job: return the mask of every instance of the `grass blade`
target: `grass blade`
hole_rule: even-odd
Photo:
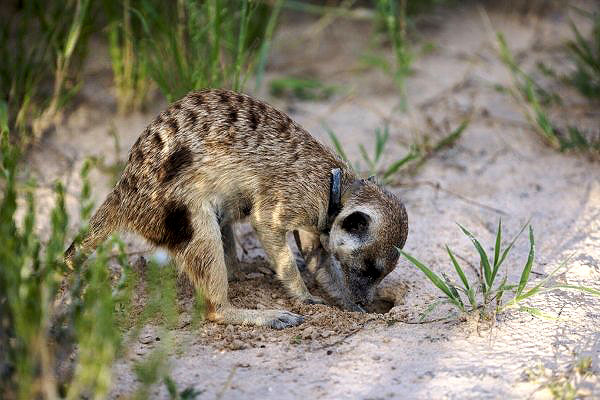
[[[474,235],[461,225],[457,224],[464,233],[472,242],[478,252],[479,253],[484,272],[484,280],[486,284],[486,289],[491,288],[493,281],[491,280],[492,276],[492,271],[487,254],[478,240],[474,236]]]
[[[455,257],[448,246],[446,244],[446,249],[449,255],[454,266],[456,271],[465,287],[466,290],[469,291],[470,287],[469,283],[462,269],[458,263]]]
[[[533,316],[546,319],[552,320],[556,320],[557,318],[538,309],[538,308],[523,306],[519,308],[519,311],[523,311],[528,313]]]
[[[513,239],[510,243],[508,247],[503,251],[499,261],[496,267],[498,269],[505,259],[512,248],[514,244],[518,238],[522,233],[529,223],[530,221],[529,219],[522,227],[520,231],[518,233]]]
[[[562,268],[563,268],[570,259],[570,257],[558,266],[547,276],[536,285],[532,288],[518,296],[515,296],[511,301],[501,307],[504,309],[514,306],[519,302],[523,300],[536,294],[541,291],[546,283]]]
[[[496,240],[494,250],[494,267],[495,269],[498,263],[500,254],[501,238],[501,231],[502,227],[501,222],[501,217],[498,224]]]
[[[471,305],[473,310],[474,310],[478,308],[478,305],[475,296],[475,288],[476,287],[472,286],[467,290],[467,296]]]
[[[533,228],[529,225],[529,230],[530,248],[527,262],[522,272],[519,285],[517,289],[516,296],[518,297],[522,292],[528,282],[530,273],[535,255],[535,244],[534,239]]]
[[[561,284],[560,285],[556,285],[552,287],[554,288],[567,289],[571,289],[580,291],[596,296],[600,297],[600,290],[588,287],[575,285]]]
[[[437,143],[436,144],[432,152],[436,152],[444,148],[448,147],[452,145],[459,139],[463,132],[468,126],[471,121],[467,119],[462,121],[458,128],[457,128]]]
[[[390,165],[386,170],[383,175],[383,179],[385,180],[394,174],[403,166],[409,162],[419,157],[419,154],[411,149],[411,150],[406,156]]]
[[[507,280],[507,276],[504,276],[497,289],[496,296],[495,294],[496,300],[496,310],[497,312],[500,308],[502,300],[502,296],[503,296],[505,290],[504,288]]]
[[[387,125],[385,125],[382,132],[378,127],[376,130],[376,143],[375,150],[374,159],[376,163],[380,160],[384,150],[386,144],[389,138],[389,129]]]
[[[448,287],[453,295],[453,297],[457,300],[460,305],[460,309],[464,312],[464,304],[458,292],[456,287],[447,276],[446,274],[442,273],[442,275]]]
[[[501,223],[501,219],[499,219],[499,223],[498,224],[496,240],[494,249],[494,253],[493,268],[491,281],[493,282],[496,276],[499,269],[500,264],[499,263],[500,258],[501,238],[501,231],[502,227]]]
[[[409,254],[399,249],[398,248],[399,253],[409,260],[412,264],[419,268],[436,287],[442,291],[446,296],[454,302],[458,302],[457,298],[454,295],[450,289],[442,279],[429,268]]]
[[[259,51],[258,61],[259,60],[256,72],[256,77],[255,90],[258,90],[261,86],[271,45],[274,32],[279,15],[284,2],[284,0],[277,0],[273,6],[272,12],[267,23],[264,40]]]
[[[370,158],[364,146],[365,145],[359,144],[359,150],[362,157],[369,167],[369,173],[373,172],[375,168],[375,164],[374,163]]]
[[[422,312],[419,318],[419,322],[422,322],[430,313],[434,311],[434,309],[438,307],[439,305],[451,303],[447,300],[438,300],[429,305],[426,310]]]
[[[341,143],[335,133],[327,125],[323,125],[324,128],[327,132],[334,146],[336,151],[341,158],[345,161],[348,162],[349,160],[345,152]]]

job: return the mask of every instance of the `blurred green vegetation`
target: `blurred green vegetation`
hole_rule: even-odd
[[[172,345],[167,331],[173,328],[178,316],[175,285],[176,275],[175,268],[151,263],[143,268],[147,277],[144,287],[140,286],[139,271],[130,266],[121,241],[114,237],[97,249],[95,257],[84,263],[78,260],[74,271],[69,271],[62,260],[68,235],[64,186],[58,181],[55,186],[55,198],[47,234],[40,234],[46,230],[36,224],[35,182],[28,180],[24,183],[17,179],[19,152],[17,147],[10,144],[7,105],[0,102],[0,129],[1,133],[0,186],[4,189],[0,205],[0,230],[3,240],[0,249],[0,363],[0,391],[3,399],[62,398],[106,398],[112,387],[112,365],[116,359],[125,355],[133,340],[138,340],[141,328],[151,320],[165,340],[134,368],[140,382],[133,397],[146,398],[152,385],[164,382],[173,399],[193,399],[199,393],[191,387],[180,392],[168,374],[167,354]],[[86,160],[81,170],[82,189],[79,196],[81,227],[76,235],[76,242],[84,236],[93,207],[89,174],[92,163]],[[148,298],[148,303],[135,309],[133,299],[134,291]],[[24,216],[18,217],[18,201],[21,197],[25,199]]]
[[[11,142],[25,147],[58,122],[66,106],[73,100],[81,86],[83,65],[88,53],[89,38],[93,35],[106,41],[112,68],[117,109],[121,114],[142,109],[151,97],[153,87],[158,88],[167,101],[172,101],[192,90],[208,87],[223,87],[242,90],[250,77],[256,77],[256,89],[262,82],[272,42],[282,8],[319,14],[335,12],[336,6],[290,0],[258,1],[254,0],[178,0],[171,2],[156,0],[103,0],[97,3],[86,0],[45,1],[33,0],[23,2],[14,0],[5,2],[0,13],[0,87],[2,98],[7,104]],[[367,4],[373,8],[373,23],[378,33],[376,42],[384,51],[363,56],[368,63],[389,73],[403,93],[404,81],[410,72],[413,56],[407,36],[411,17],[447,0],[373,0]],[[314,97],[315,89],[303,90],[307,83],[294,82],[292,92]],[[327,97],[331,91],[327,84],[317,91],[317,97]],[[341,2],[340,9],[352,6],[355,2]],[[392,61],[383,55],[391,47]],[[274,82],[276,92],[283,82]]]
[[[92,34],[106,39],[112,67],[118,111],[125,113],[142,108],[148,100],[151,87],[155,85],[168,101],[172,101],[192,90],[208,87],[226,87],[241,91],[250,75],[256,75],[258,83],[262,79],[272,39],[283,0],[271,2],[244,0],[178,0],[174,3],[155,0],[135,0],[91,2],[87,0],[46,1],[32,0],[24,2],[12,1],[4,5],[0,17],[0,88],[2,99],[8,106],[8,121],[12,142],[24,147],[56,123],[65,107],[76,95],[81,85],[82,69],[88,50],[88,41]]]
[[[585,38],[575,24],[571,21],[571,27],[573,34],[573,39],[567,44],[570,55],[576,66],[576,70],[569,78],[570,83],[577,88],[583,95],[596,100],[600,99],[600,14],[596,14],[580,11],[582,13],[593,22],[593,27],[589,38]]]
[[[439,152],[446,149],[454,146],[470,123],[470,120],[463,120],[459,126],[434,143],[431,143],[431,137],[424,135],[421,141],[410,145],[404,156],[384,167],[385,163],[385,159],[384,155],[387,151],[389,136],[389,127],[386,123],[383,128],[376,128],[374,132],[374,148],[371,156],[366,148],[362,143],[358,146],[362,161],[365,163],[366,169],[360,161],[353,162],[349,159],[343,145],[333,130],[327,126],[324,126],[330,138],[334,148],[340,157],[355,169],[356,172],[366,177],[375,176],[384,184],[393,183],[396,178],[402,173],[413,173],[429,159]]]
[[[512,75],[512,87],[497,86],[497,89],[507,93],[513,97],[521,107],[525,115],[537,133],[551,146],[560,151],[577,151],[600,155],[600,137],[590,138],[583,133],[578,126],[571,124],[565,128],[561,128],[550,117],[548,109],[551,105],[563,105],[560,96],[546,89],[530,74],[524,71],[517,62],[503,34],[498,32],[497,39],[500,58]],[[588,41],[582,37],[577,28],[572,24],[572,28],[575,39],[568,44],[569,57],[577,67],[573,74],[561,79],[574,87],[590,100],[590,106],[596,101],[596,86],[600,80],[600,19],[596,18],[592,34],[592,38]],[[542,64],[540,69],[550,76],[557,77],[552,69]]]
[[[0,17],[0,92],[8,107],[8,124],[12,133],[11,141],[26,144],[34,136],[38,136],[51,125],[53,120],[64,106],[78,91],[81,81],[81,67],[87,51],[87,42],[91,33],[90,0],[68,0],[64,2],[52,1],[32,0],[20,3],[7,3]]]

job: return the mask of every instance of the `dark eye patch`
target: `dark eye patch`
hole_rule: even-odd
[[[368,232],[369,227],[370,217],[364,213],[357,211],[345,217],[342,223],[342,229],[351,234],[360,237],[364,237]]]
[[[361,275],[366,278],[373,280],[376,280],[380,278],[382,274],[382,271],[377,267],[376,262],[372,259],[368,258],[364,260],[364,266],[365,268],[361,271]]]

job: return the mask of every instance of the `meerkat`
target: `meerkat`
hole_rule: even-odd
[[[117,184],[90,220],[88,232],[80,242],[71,244],[65,253],[65,263],[72,268],[74,261],[84,259],[114,231],[133,231],[153,244],[169,251],[177,266],[204,295],[207,320],[228,324],[248,324],[279,329],[303,323],[303,316],[282,310],[252,310],[233,307],[228,299],[228,275],[238,267],[232,224],[243,219],[250,221],[278,277],[291,297],[308,304],[323,303],[322,299],[310,293],[300,274],[287,238],[289,232],[295,232],[300,248],[320,283],[324,285],[345,309],[359,310],[372,299],[376,285],[395,267],[398,259],[397,248],[403,248],[408,230],[406,209],[397,197],[370,180],[359,179],[348,165],[285,114],[265,103],[244,94],[223,90],[209,89],[190,93],[172,104],[149,125],[131,148],[126,166]]]

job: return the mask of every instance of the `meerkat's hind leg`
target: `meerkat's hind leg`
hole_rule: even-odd
[[[205,299],[207,319],[220,323],[262,326],[280,329],[297,325],[303,322],[303,317],[284,310],[253,310],[237,308],[231,305],[228,298],[228,291],[227,270],[224,247],[221,237],[221,232],[216,213],[207,206],[194,211],[194,235],[184,248],[175,252],[175,261],[192,282],[197,289],[201,289]]]
[[[232,280],[235,279],[237,272],[240,270],[239,263],[237,256],[235,236],[232,223],[227,223],[221,226],[221,236],[223,244],[225,262],[227,269],[228,280]]]

